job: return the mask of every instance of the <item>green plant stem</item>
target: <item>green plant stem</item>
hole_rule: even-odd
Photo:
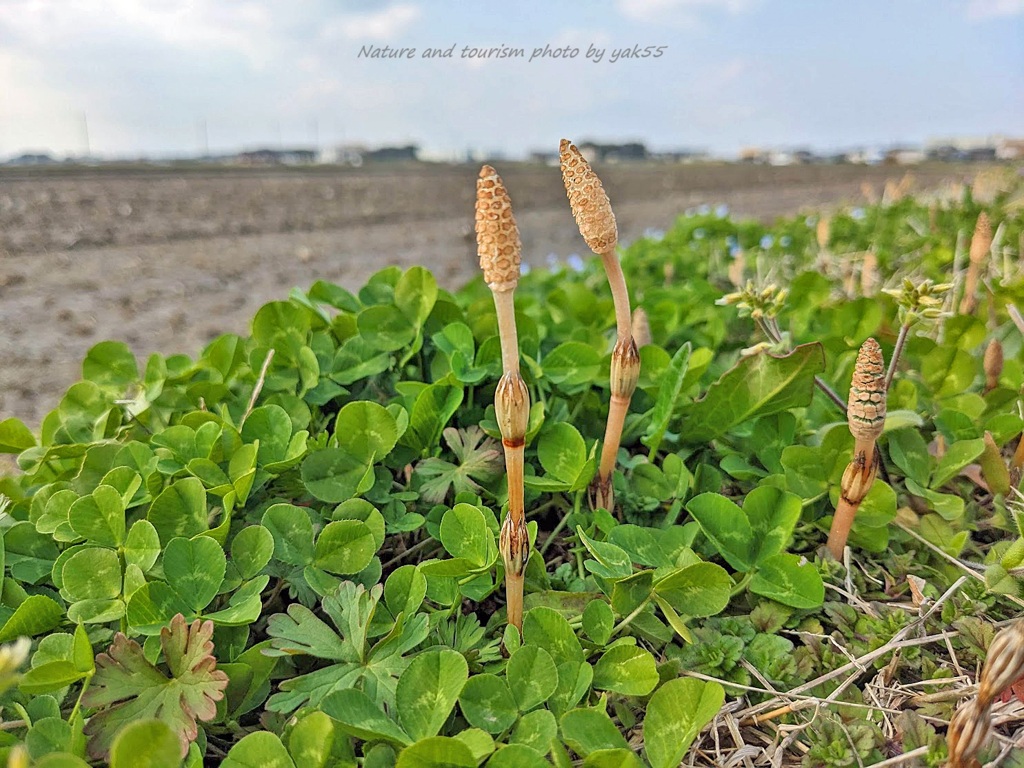
[[[910,325],[905,322],[900,329],[885,378],[885,389],[888,390],[892,382],[909,333]]]
[[[75,704],[68,718],[69,723],[74,720],[80,709],[83,697],[88,688],[94,673],[90,673],[85,678],[82,685],[82,688],[78,696]]]
[[[636,617],[640,615],[650,602],[653,596],[653,593],[647,597],[629,614],[617,625],[611,630],[611,637],[615,636],[624,629],[629,626]]]
[[[569,514],[562,515],[555,527],[552,530],[539,551],[542,557],[544,556],[561,531],[566,527],[571,514],[577,514],[580,510],[580,502],[583,492],[577,492],[575,498],[573,512]]]
[[[743,576],[730,591],[730,596],[736,596],[746,589],[752,578],[752,572],[746,572]]]

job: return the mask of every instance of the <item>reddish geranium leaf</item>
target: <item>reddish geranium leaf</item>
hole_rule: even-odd
[[[183,758],[187,753],[190,744],[198,735],[198,721],[209,721],[216,715],[216,702],[223,698],[228,682],[227,674],[217,670],[212,641],[213,623],[196,620],[189,626],[182,615],[178,613],[160,635],[166,669],[155,666],[146,659],[141,645],[118,632],[108,652],[99,654],[96,659],[96,673],[82,700],[84,706],[95,709],[85,728],[90,755],[97,759],[107,759],[115,736],[124,725],[137,720],[156,718],[167,724],[178,737]]]

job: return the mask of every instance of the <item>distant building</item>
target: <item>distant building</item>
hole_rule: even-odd
[[[647,160],[649,156],[646,146],[638,142],[633,142],[618,144],[601,144],[590,141],[583,141],[578,146],[581,153],[589,162],[613,163],[620,162],[637,162]]]
[[[997,143],[996,150],[996,158],[1000,160],[1020,160],[1024,159],[1024,139],[1015,139],[1003,138]]]
[[[894,147],[887,150],[884,155],[884,163],[895,165],[912,165],[922,163],[926,158],[926,154],[923,150],[912,147]]]
[[[58,161],[48,154],[44,153],[24,153],[7,161],[5,165],[18,166],[31,166],[52,165],[57,163]]]
[[[363,159],[366,162],[385,162],[408,161],[418,161],[419,146],[415,145],[406,145],[404,146],[382,147],[364,152]]]
[[[309,149],[264,149],[239,152],[234,158],[236,163],[243,165],[259,166],[278,165],[299,165],[312,164],[316,159],[317,154],[315,150]]]

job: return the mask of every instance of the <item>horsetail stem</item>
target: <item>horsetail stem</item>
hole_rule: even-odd
[[[580,232],[589,247],[601,257],[610,285],[616,314],[617,336],[611,360],[611,399],[598,473],[592,488],[592,505],[610,510],[615,506],[611,481],[626,414],[639,376],[640,358],[632,330],[632,320],[626,283],[615,249],[618,241],[616,220],[609,200],[600,180],[575,145],[563,138],[560,145],[560,161],[564,184],[573,214]]]
[[[958,710],[950,723],[947,734],[950,768],[965,768],[978,765],[975,756],[983,747],[991,729],[991,709],[996,698],[1012,684],[1024,676],[1024,621],[1018,620],[995,635],[989,646],[979,682],[977,697],[970,700]]]
[[[976,294],[982,268],[990,254],[993,238],[991,223],[987,214],[983,211],[979,214],[971,241],[969,253],[969,263],[966,275],[964,293],[959,309],[960,314],[971,314],[977,306]]]
[[[1004,357],[1002,345],[998,339],[992,339],[987,346],[983,358],[983,366],[986,379],[986,385],[985,389],[986,393],[998,387],[999,385],[999,379],[1003,369],[1004,363]]]
[[[495,392],[495,413],[502,437],[508,486],[509,508],[500,532],[499,547],[505,570],[508,622],[522,631],[524,574],[529,554],[529,541],[525,518],[524,489],[524,449],[530,406],[528,389],[520,373],[513,295],[520,276],[521,244],[508,193],[501,179],[492,167],[484,165],[478,178],[475,220],[480,265],[493,296],[496,310],[502,355],[503,373]]]
[[[848,426],[855,441],[853,461],[848,465],[842,477],[840,497],[829,534],[827,548],[835,559],[840,560],[857,510],[873,484],[880,462],[874,445],[884,429],[887,387],[885,367],[880,345],[872,338],[868,338],[859,350],[852,379],[847,409]]]

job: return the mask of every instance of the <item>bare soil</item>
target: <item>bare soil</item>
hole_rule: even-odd
[[[0,419],[16,415],[34,428],[81,373],[81,360],[92,345],[107,338],[126,341],[141,359],[153,352],[197,354],[207,342],[224,332],[243,333],[259,305],[323,278],[354,290],[382,266],[423,264],[433,269],[443,287],[456,288],[476,273],[473,209],[476,167],[418,165],[405,167],[294,170],[124,169],[0,171]],[[681,212],[698,204],[728,205],[733,215],[769,219],[803,209],[863,201],[864,183],[879,195],[886,180],[900,180],[906,169],[893,167],[619,166],[598,169],[614,204],[623,243],[640,237],[647,229],[667,229]],[[588,252],[572,221],[557,168],[511,164],[499,169],[513,197],[527,262],[542,266],[550,253],[560,257]],[[976,168],[938,165],[914,169],[917,190],[971,177]]]

